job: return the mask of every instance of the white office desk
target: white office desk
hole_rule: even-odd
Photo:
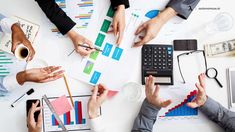
[[[33,44],[36,51],[36,55],[35,58],[41,58],[52,64],[60,64],[66,56],[73,48],[71,41],[67,38],[61,40],[50,32],[52,25],[41,10],[35,1],[31,0],[0,0],[0,12],[4,14],[15,15],[32,21],[40,25],[40,30],[34,44]],[[26,83],[23,87],[16,90],[12,93],[15,97],[6,101],[0,102],[0,132],[23,132],[27,131],[26,122],[26,105],[23,101],[15,108],[10,108],[10,105],[14,100],[31,87],[35,89],[35,93],[27,98],[41,98],[45,93],[49,96],[59,96],[67,93],[65,86],[64,81],[62,79],[45,84],[40,84]],[[127,132],[131,130],[132,125],[141,105],[141,101],[137,102],[131,102],[125,101],[125,98],[120,98],[120,94],[118,96],[104,103],[103,107],[103,114],[106,124],[108,132]],[[199,4],[188,20],[182,28],[182,30],[187,30],[189,31],[196,27],[200,26],[214,18],[215,15],[220,12],[230,12],[235,19],[234,5],[235,3],[233,0],[226,0],[222,1],[218,0],[202,0]],[[226,67],[235,66],[235,58],[216,58],[214,59],[208,59],[208,66],[217,68],[219,73],[218,77],[224,86],[221,90],[213,80],[207,80],[207,94],[219,102],[226,107],[228,106],[227,95],[226,72]],[[193,124],[189,122],[186,124],[180,124],[154,125],[154,131],[161,132],[180,132],[186,131],[197,132],[201,131],[206,132],[220,132],[224,131],[215,124],[208,120],[206,123],[197,124]],[[233,39],[235,38],[235,28],[234,28],[228,32],[219,33],[204,40],[199,40],[199,49],[202,49],[204,43],[209,42],[210,43]],[[76,80],[69,78],[69,81],[73,95],[81,95],[90,93],[91,87]],[[220,7],[219,11],[198,10],[198,7]],[[174,70],[174,75],[176,83],[180,80],[179,72],[175,65]],[[140,83],[140,70],[137,70],[135,75],[133,75],[134,81]],[[161,43],[172,43],[172,39],[169,39]],[[157,38],[151,42],[159,43],[159,38]],[[140,69],[140,58],[139,62],[136,69]],[[175,58],[178,53],[176,51],[174,57]]]

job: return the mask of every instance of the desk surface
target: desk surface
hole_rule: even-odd
[[[32,21],[40,25],[40,30],[34,44],[33,44],[36,51],[36,55],[35,58],[40,58],[52,63],[53,64],[60,64],[66,56],[73,48],[71,41],[67,38],[58,39],[50,30],[53,26],[46,17],[34,0],[16,0],[6,1],[0,0],[0,12],[9,15],[15,15]],[[130,131],[131,127],[141,105],[141,101],[137,102],[128,102],[118,96],[104,103],[103,107],[103,115],[106,122],[107,128],[109,131],[126,132]],[[199,26],[213,19],[216,14],[220,12],[229,12],[235,19],[235,13],[233,10],[233,6],[235,3],[233,0],[227,0],[223,1],[217,0],[202,0],[199,4],[188,20],[184,22],[183,30],[187,30],[189,31],[195,27]],[[10,108],[10,105],[14,99],[10,99],[7,101],[0,101],[1,108],[0,117],[0,131],[5,132],[25,132],[27,128],[26,125],[26,105],[23,101],[14,109]],[[213,59],[208,59],[208,66],[217,68],[219,72],[218,78],[220,79],[224,86],[221,90],[213,80],[207,80],[207,91],[208,95],[215,99],[226,107],[228,106],[227,95],[226,68],[233,66],[235,66],[234,58],[217,58]],[[45,84],[39,84],[27,83],[21,88],[16,90],[12,93],[16,98],[30,88],[34,87],[36,92],[28,98],[41,98],[45,93],[49,96],[58,96],[67,93],[62,79]],[[189,123],[185,124],[175,124],[159,125],[155,124],[154,131],[162,132],[183,131],[191,130],[191,132],[197,132],[201,130],[208,132],[222,132],[222,130],[215,124],[208,120],[206,123],[196,124]],[[219,33],[204,40],[199,40],[199,48],[202,49],[204,43],[212,43],[235,38],[235,25],[233,29],[227,32]],[[73,95],[81,95],[90,93],[91,87],[76,80],[69,78],[69,82],[71,86]],[[133,75],[134,81],[140,83],[140,70],[136,70],[135,75]],[[174,64],[175,80],[176,82],[180,80],[179,72]],[[219,10],[199,10],[199,7],[219,7]],[[169,38],[165,43],[172,43],[173,38]],[[151,42],[158,43],[158,37]],[[136,69],[140,69],[140,58],[139,62]],[[178,54],[176,51],[174,57]]]

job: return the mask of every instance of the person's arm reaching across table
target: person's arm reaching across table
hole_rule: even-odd
[[[85,44],[93,48],[93,46],[92,42],[87,39],[83,36],[77,33],[73,29],[73,28],[76,24],[72,19],[68,17],[66,13],[56,4],[55,0],[35,0],[46,15],[50,21],[56,25],[56,26],[63,35],[67,34],[72,41],[76,50],[76,52],[80,54],[82,56],[86,56],[95,50],[88,49],[90,48],[85,49],[82,47],[78,46],[78,44]]]
[[[200,0],[171,0],[163,11],[159,13],[159,15],[152,19],[144,23],[137,29],[136,34],[137,35],[141,33],[141,32],[145,32],[145,36],[140,36],[140,40],[141,39],[139,42],[135,42],[134,47],[137,47],[142,45],[145,44],[151,40],[155,38],[160,31],[163,26],[173,17],[177,15],[182,18],[185,19],[187,19]]]
[[[160,89],[158,85],[156,86],[154,86],[153,77],[151,76],[150,75],[146,81],[146,85],[145,88],[146,98],[143,103],[140,111],[137,117],[134,122],[133,129],[132,127],[132,132],[151,132],[159,111],[162,107],[166,107],[171,104],[172,101],[171,100],[167,100],[165,101],[160,98],[158,94]]]
[[[119,45],[120,45],[121,42],[123,38],[125,27],[125,8],[129,8],[129,0],[111,0],[111,4],[112,8],[116,11],[115,12],[113,19],[113,32],[114,34],[117,38],[116,44]]]
[[[212,99],[206,95],[206,91],[205,90],[206,86],[205,81],[205,74],[201,74],[198,76],[199,82],[200,83],[196,83],[196,86],[198,90],[198,92],[195,99],[191,102],[186,104],[190,107],[193,108],[195,108],[199,107],[199,110],[203,113],[210,119],[216,123],[221,127],[227,132],[234,132],[235,130],[235,112],[229,111],[229,110],[225,108],[217,102]]]
[[[92,95],[90,99],[89,100],[87,108],[88,106],[88,113],[90,120],[91,130],[95,132],[105,132],[105,128],[102,117],[98,112],[102,104],[106,99],[107,98],[108,90],[104,85],[100,84],[94,87]]]
[[[16,49],[17,46],[22,43],[25,46],[29,49],[29,58],[28,56],[27,61],[31,61],[33,58],[35,54],[35,52],[34,48],[33,48],[31,43],[26,37],[24,33],[17,22],[18,21],[13,20],[12,18],[8,18],[1,14],[0,15],[0,32],[8,33],[12,34],[12,46],[11,50],[13,54],[14,53]]]

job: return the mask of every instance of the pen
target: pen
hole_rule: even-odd
[[[26,97],[24,96],[29,95],[33,93],[34,91],[35,90],[31,88],[30,90],[25,93],[17,99],[11,104],[11,107],[15,107],[18,102],[24,98],[22,97]]]
[[[86,48],[93,49],[97,50],[95,51],[103,52],[103,51],[95,47],[93,48],[92,47],[81,44],[78,44],[78,46]],[[70,53],[67,55],[70,56],[75,50],[75,49]]]

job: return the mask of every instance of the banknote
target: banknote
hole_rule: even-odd
[[[235,57],[235,39],[227,41],[211,44],[206,44],[204,47],[206,56],[209,57]]]

